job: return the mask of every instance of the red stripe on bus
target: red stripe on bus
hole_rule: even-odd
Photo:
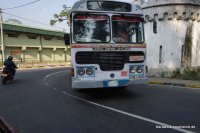
[[[115,45],[117,44],[112,45],[104,44],[105,45],[100,44],[96,45],[92,44],[87,45],[89,44],[73,44],[72,43],[71,48],[146,48],[146,45],[144,44],[133,44],[129,45],[119,44]]]

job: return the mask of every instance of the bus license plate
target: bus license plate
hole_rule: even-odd
[[[139,76],[131,76],[128,78],[133,79],[141,79],[143,77]]]
[[[109,81],[108,84],[109,87],[114,87],[118,86],[119,82],[118,84],[118,81],[112,80],[113,81]]]

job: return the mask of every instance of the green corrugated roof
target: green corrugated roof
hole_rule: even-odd
[[[13,31],[27,33],[31,33],[44,35],[55,36],[64,37],[64,34],[68,34],[67,33],[59,31],[48,30],[46,29],[42,29],[31,27],[26,26],[22,25],[18,25],[7,23],[3,23],[3,29],[9,31]]]

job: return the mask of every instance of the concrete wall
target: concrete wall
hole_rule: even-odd
[[[193,24],[193,33],[192,37],[193,35],[193,39],[192,54],[192,67],[200,66],[200,22],[196,22],[196,20]]]
[[[40,44],[40,38],[38,37],[35,39],[28,39],[27,35],[25,34],[19,34],[18,38],[12,37],[8,37],[9,32],[4,32],[4,42],[5,46],[30,46],[34,45],[32,46],[38,46],[39,48]]]
[[[184,45],[185,38],[185,34],[187,29],[187,22],[183,21],[173,20],[175,21],[165,21],[158,23],[157,28],[158,26],[158,33],[156,34],[153,33],[153,23],[147,23],[145,26],[145,31],[147,46],[147,58],[148,56],[147,62],[149,67],[155,68],[164,67],[170,69],[171,69],[182,66],[181,65],[181,55],[182,45]],[[162,46],[162,56],[160,64],[159,62],[159,58],[160,46]]]

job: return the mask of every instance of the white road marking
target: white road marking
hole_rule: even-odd
[[[64,71],[59,71],[48,75],[43,79],[43,83],[47,85],[48,87],[48,83],[44,82],[51,76],[59,73],[65,72],[70,70],[62,70]]]
[[[62,92],[60,93],[67,94],[66,92]]]
[[[48,75],[42,80],[45,80],[51,76],[56,74],[68,71],[70,70],[62,70],[64,71],[59,71]]]
[[[110,110],[118,113],[132,117],[145,121],[158,125],[165,127],[172,127],[174,126],[165,123],[154,120],[147,118],[137,115],[126,112],[118,109],[107,106],[97,103],[81,98],[70,94],[66,92],[64,93],[63,91],[62,93],[74,98],[88,103],[96,106]],[[170,129],[178,131],[185,133],[194,133],[194,132],[180,128],[168,128]]]
[[[121,114],[129,116],[135,118],[148,122],[158,125],[165,127],[172,127],[174,126],[165,123],[154,120],[147,118],[145,118],[145,117],[134,114],[129,113],[118,109],[107,106],[97,103],[91,101],[78,97],[66,92],[61,92],[61,93],[69,96],[74,98],[85,102],[96,106],[110,110]],[[178,131],[185,133],[196,133],[194,132],[180,128],[170,128],[170,129]],[[48,77],[62,72],[69,71],[67,70],[63,70],[65,71],[61,71],[50,74],[46,76],[43,80],[43,81],[46,85],[45,80],[48,79]]]

